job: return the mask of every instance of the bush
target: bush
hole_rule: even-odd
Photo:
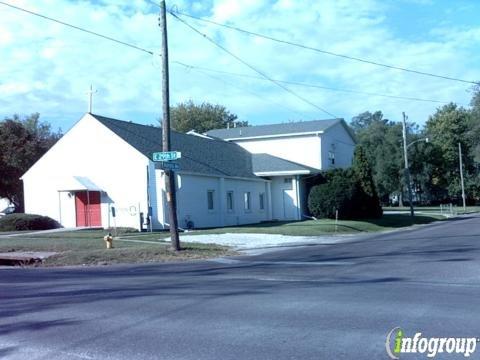
[[[361,183],[358,179],[353,170],[343,170],[339,169],[325,173],[326,182],[322,184],[312,187],[308,199],[308,204],[309,210],[313,216],[320,218],[335,218],[335,212],[338,210],[339,219],[354,219],[377,218],[382,217],[382,211],[377,194],[369,195],[362,187]]]
[[[48,217],[39,215],[31,214],[11,214],[0,218],[0,231],[9,231],[32,230],[43,230],[54,229],[62,227],[58,222]]]
[[[343,176],[348,172],[340,171],[335,171],[326,174],[326,183],[314,186],[311,190],[308,199],[308,207],[312,215],[319,218],[335,218],[335,213],[338,209],[340,218],[350,218],[351,207],[350,204],[355,189],[355,185],[350,176]]]

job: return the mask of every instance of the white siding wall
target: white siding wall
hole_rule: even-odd
[[[300,220],[300,200],[298,196],[298,188],[299,184],[296,176],[284,177],[278,176],[280,177],[272,177],[271,182],[272,212],[272,219],[283,221],[288,220]],[[284,179],[291,179],[291,183],[286,183]]]
[[[268,181],[260,180],[249,180],[203,176],[180,173],[177,177],[177,214],[180,227],[185,227],[187,219],[191,220],[196,228],[213,227],[219,227],[227,225],[238,225],[251,223],[255,223],[271,219],[268,195]],[[227,191],[233,191],[234,197],[234,208],[232,212],[227,211]],[[214,191],[214,210],[209,210],[207,204],[207,193],[210,189]],[[251,206],[250,212],[244,209],[244,192],[250,192]],[[259,197],[260,193],[265,193],[265,210],[260,210]],[[162,180],[157,183],[158,192],[163,191],[164,187]],[[161,179],[161,171],[157,170],[157,179]],[[166,220],[168,224],[168,214],[166,214]]]
[[[319,136],[313,135],[307,136],[296,136],[281,138],[259,139],[240,141],[235,140],[235,142],[247,150],[252,153],[265,153],[315,168],[321,168],[321,149]]]
[[[116,217],[117,226],[139,227],[139,212],[147,212],[146,188],[148,159],[125,142],[91,116],[87,114],[68,132],[58,141],[56,145],[39,160],[23,177],[25,193],[25,210],[29,213],[35,213],[49,216],[61,222],[66,227],[75,227],[75,210],[74,197],[66,193],[60,193],[60,200],[58,191],[75,176],[87,177],[94,183],[105,191],[101,198],[102,226],[107,227],[114,224],[108,208],[112,205],[116,207]]]
[[[322,153],[322,162],[323,166],[322,170],[326,170],[334,168],[343,168],[350,167],[352,164],[355,143],[341,124],[337,124],[331,128],[325,133],[321,135]],[[335,155],[335,163],[333,166],[329,158],[329,151],[333,151]]]

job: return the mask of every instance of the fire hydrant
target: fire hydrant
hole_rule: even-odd
[[[103,238],[106,244],[106,248],[109,249],[113,248],[113,235],[112,237],[111,233],[107,233],[109,234],[103,237],[105,238]]]

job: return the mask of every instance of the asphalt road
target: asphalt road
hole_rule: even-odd
[[[399,325],[409,337],[418,331],[428,337],[480,337],[480,216],[470,216],[413,230],[365,237],[352,242],[333,245],[314,245],[219,262],[205,262],[88,268],[52,269],[0,269],[0,358],[9,359],[309,359],[387,359],[385,344],[386,334]],[[465,358],[457,354],[440,354],[439,359]],[[427,356],[402,354],[401,359],[423,358]],[[480,347],[470,358],[480,358]]]

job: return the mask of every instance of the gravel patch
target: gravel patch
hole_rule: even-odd
[[[274,234],[263,234],[247,233],[243,234],[239,233],[227,233],[223,234],[193,235],[181,234],[181,241],[196,243],[203,243],[205,244],[212,243],[220,245],[230,246],[238,250],[261,248],[286,246],[308,244],[332,244],[347,241],[353,237],[352,235],[319,236],[315,237],[299,236],[290,236]]]

